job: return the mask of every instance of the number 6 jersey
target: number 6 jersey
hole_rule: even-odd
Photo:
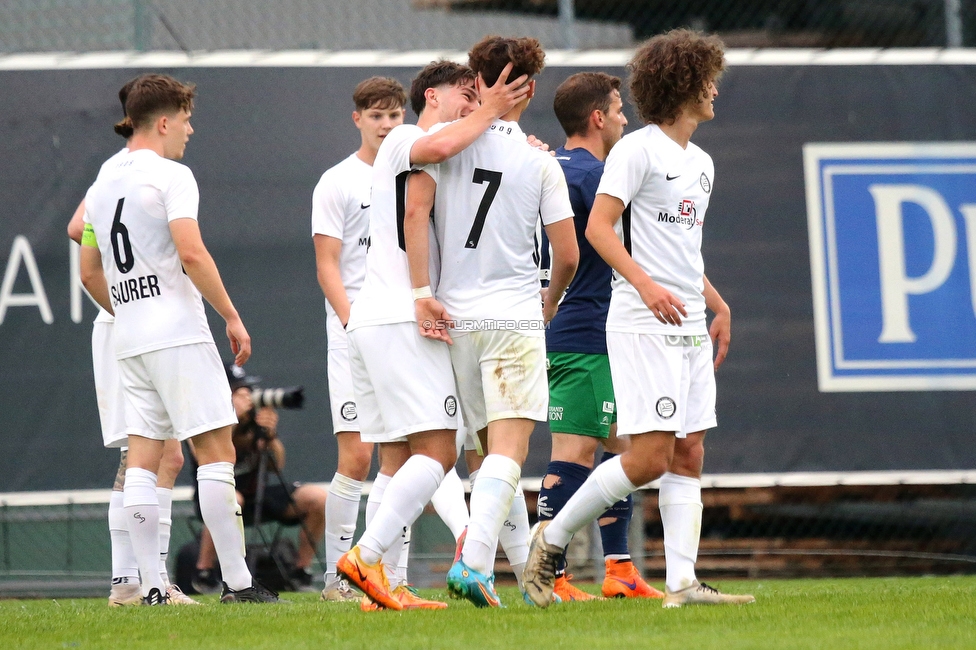
[[[525,328],[520,322],[531,321],[541,324],[542,318],[536,238],[536,226],[540,218],[544,226],[573,217],[566,181],[559,163],[548,153],[529,146],[517,122],[497,120],[473,144],[456,156],[440,164],[424,167],[437,183],[435,203],[435,230],[441,254],[441,272],[435,295],[455,322],[462,319],[484,324],[472,329],[514,329],[533,336],[545,336],[541,326]],[[497,321],[515,322],[516,326],[497,327]]]
[[[115,156],[102,170],[98,178],[86,193],[84,221],[93,226],[116,318],[114,333],[117,358],[121,359],[164,348],[203,342],[213,342],[200,293],[184,271],[169,229],[169,222],[178,219],[197,219],[199,192],[192,172],[184,165],[161,157],[153,151],[144,149]]]

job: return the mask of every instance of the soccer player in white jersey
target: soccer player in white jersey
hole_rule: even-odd
[[[530,78],[528,96],[501,117],[465,151],[439,165],[428,166],[409,181],[405,229],[417,234],[408,240],[418,325],[423,336],[452,342],[451,355],[464,418],[469,427],[482,433],[487,428],[487,452],[471,494],[468,532],[459,557],[447,575],[448,590],[480,607],[501,606],[494,586],[493,565],[496,540],[512,504],[535,423],[547,420],[548,389],[545,371],[544,322],[550,320],[577,267],[578,253],[567,186],[560,165],[551,155],[530,146],[517,123],[535,91],[534,76],[543,69],[545,55],[537,39],[486,37],[469,51],[469,66],[480,75],[479,83],[496,83],[522,74]],[[545,307],[541,307],[534,233],[540,216],[553,248],[552,276]],[[423,235],[431,205],[442,265],[435,296],[430,298]]]
[[[380,606],[397,610],[406,608],[399,595],[392,592],[384,566],[393,560],[383,556],[389,551],[400,552],[402,534],[415,521],[456,461],[457,397],[447,344],[419,336],[405,248],[404,215],[407,178],[415,167],[444,161],[468,146],[498,118],[520,102],[528,91],[524,76],[507,83],[503,80],[486,89],[481,96],[482,104],[477,109],[477,93],[468,72],[459,78],[454,73],[464,67],[441,61],[426,67],[411,84],[411,105],[420,117],[417,125],[400,125],[386,136],[374,162],[370,216],[370,238],[365,281],[351,309],[348,325],[350,358],[362,440],[380,443],[383,451],[409,456],[387,484],[382,502],[356,546],[340,558],[336,568]],[[426,130],[437,123],[457,119],[466,109],[471,113],[429,135]],[[446,608],[444,603],[411,601],[406,607]],[[429,225],[423,229],[427,238]]]
[[[227,383],[200,297],[205,297],[227,323],[226,331],[239,366],[250,356],[250,337],[225,290],[215,265],[203,243],[197,222],[199,193],[191,171],[178,162],[193,131],[189,121],[194,89],[164,75],[144,75],[133,82],[127,98],[125,123],[134,129],[127,152],[99,177],[86,194],[85,234],[81,255],[82,282],[96,301],[116,317],[113,333],[124,395],[129,452],[123,495],[131,540],[139,567],[145,604],[166,604],[165,586],[158,572],[159,553],[157,475],[165,439],[193,439],[200,463],[197,474],[203,518],[213,537],[225,581],[221,602],[276,602],[277,595],[254,583],[244,560],[242,520],[234,494],[234,453],[230,427],[236,420]]]
[[[714,373],[725,357],[730,339],[730,309],[705,277],[701,252],[702,230],[714,179],[713,160],[689,140],[700,123],[713,119],[717,80],[725,66],[722,41],[688,30],[675,30],[652,38],[639,48],[630,64],[630,92],[645,128],[623,137],[610,152],[589,218],[586,239],[615,271],[606,329],[609,359],[618,413],[618,436],[630,436],[630,449],[597,467],[554,519],[539,524],[533,534],[523,582],[534,605],[548,607],[553,587],[555,567],[572,535],[642,485],[661,477],[659,501],[665,537],[666,589],[663,607],[754,602],[753,596],[723,594],[696,579],[695,572],[702,512],[700,481],[705,430],[716,425]],[[706,322],[706,307],[715,314],[710,330]],[[716,339],[720,349],[713,361],[711,339]],[[629,204],[630,218],[623,215]]]
[[[350,549],[357,521],[363,484],[370,470],[373,443],[361,441],[356,403],[349,366],[346,330],[351,305],[359,291],[366,273],[366,253],[369,241],[369,217],[372,165],[382,141],[391,130],[403,123],[406,94],[401,84],[393,78],[371,77],[357,84],[353,94],[355,109],[351,117],[361,136],[361,144],[358,150],[324,173],[315,188],[312,199],[312,226],[319,283],[326,297],[327,319],[329,396],[331,403],[333,428],[338,448],[338,467],[331,481],[326,508],[326,572],[322,599],[329,601],[359,600],[358,595],[336,576],[335,563],[340,556]]]
[[[115,356],[112,332],[115,317],[100,307],[92,328],[92,354],[96,395],[104,447],[109,448],[120,448],[120,462],[110,500],[108,517],[111,543],[112,577],[109,606],[141,605],[143,597],[139,579],[138,566],[132,548],[124,512],[123,487],[127,453],[124,413],[124,398],[119,381],[118,363]],[[160,572],[166,586],[170,604],[194,605],[200,604],[183,594],[179,587],[169,581],[166,564],[171,527],[172,488],[184,462],[179,441],[172,440],[165,443],[160,466],[157,492],[160,502]],[[81,245],[84,228],[85,203],[83,199],[68,224],[67,231],[70,239]],[[131,125],[118,124],[115,131],[128,141],[132,134]],[[101,167],[100,171],[111,167],[118,157],[128,152],[127,146],[108,159]],[[132,81],[123,86],[118,95],[124,111],[125,104]]]

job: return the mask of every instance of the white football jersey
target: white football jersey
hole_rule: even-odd
[[[373,165],[369,218],[369,247],[366,257],[366,272],[362,287],[352,307],[346,331],[351,331],[359,327],[400,322],[416,321],[414,303],[403,234],[403,221],[405,209],[406,182],[411,170],[410,152],[415,142],[428,133],[415,125],[404,124],[396,127],[384,138]],[[432,287],[436,281],[436,263],[431,262]],[[432,240],[432,257],[436,256]]]
[[[314,189],[312,201],[312,234],[329,236],[342,241],[339,265],[340,274],[350,305],[354,302],[362,286],[366,273],[366,256],[369,245],[369,228],[370,190],[372,178],[372,167],[363,161],[354,153],[324,173]],[[334,349],[347,347],[346,333],[334,309],[326,299],[328,347]]]
[[[163,158],[149,150],[138,150],[121,156],[101,174],[86,195],[86,220],[94,229],[116,318],[114,333],[117,357],[121,359],[160,349],[194,343],[213,342],[200,294],[183,270],[169,227],[169,222],[181,218],[197,219],[199,192],[191,171],[185,165]]]
[[[543,337],[536,230],[540,215],[543,226],[574,217],[567,186],[560,164],[550,154],[529,146],[517,122],[497,120],[486,132],[460,154],[438,165],[424,168],[437,182],[434,225],[440,250],[440,277],[435,294],[453,320],[469,321],[458,329],[512,329]]]
[[[103,163],[97,176],[96,180],[101,177],[105,170],[111,169],[116,161],[122,156],[128,153],[128,148],[123,148]],[[99,306],[97,315],[94,321],[96,323],[114,323],[114,316],[104,309]],[[86,216],[85,221],[88,221]],[[87,213],[87,205],[86,210]]]
[[[635,261],[653,280],[667,289],[684,303],[687,313],[680,328],[660,322],[646,306],[633,286],[615,271],[612,285],[612,295],[607,324],[608,331],[666,334],[707,334],[704,296],[704,265],[701,253],[702,229],[714,178],[714,167],[711,157],[691,142],[685,150],[654,124],[622,137],[610,152],[597,193],[614,196],[630,207],[616,224],[616,232]]]

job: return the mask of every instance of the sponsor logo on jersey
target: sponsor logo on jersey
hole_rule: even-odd
[[[563,407],[551,406],[549,408],[549,421],[563,421]]]
[[[457,402],[456,397],[452,395],[447,397],[444,403],[444,407],[446,414],[450,417],[454,417],[457,412]]]
[[[366,246],[367,248],[371,245],[370,237],[360,237],[358,241],[358,245],[361,246]]]
[[[702,226],[703,222],[697,218],[694,206],[690,207],[690,213],[686,215],[680,213],[680,206],[678,215],[671,214],[667,212],[659,212],[657,221],[661,223],[670,223],[685,226],[687,230],[691,230],[695,226]]]
[[[669,397],[662,397],[657,401],[655,409],[659,416],[664,419],[669,419],[676,413],[676,405],[674,400]]]
[[[680,175],[676,175],[672,176],[668,174],[666,174],[666,179],[667,181],[671,181],[676,179],[680,177]]]
[[[341,405],[340,410],[341,417],[348,422],[357,419],[357,409],[355,401],[347,401]]]

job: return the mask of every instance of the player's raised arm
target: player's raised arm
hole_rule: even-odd
[[[467,116],[431,134],[419,139],[413,144],[410,154],[410,162],[414,165],[436,164],[448,159],[467,147],[490,127],[496,119],[506,114],[529,94],[530,88],[527,75],[522,75],[509,82],[505,82],[513,67],[512,63],[508,63],[492,87],[487,87],[481,81],[481,106]]]
[[[703,275],[704,285],[703,294],[707,308],[713,312],[714,316],[709,329],[710,338],[717,344],[717,352],[714,361],[714,367],[716,372],[727,356],[731,338],[731,315],[729,306],[710,282],[707,277]]]
[[[597,252],[614,270],[625,278],[637,290],[645,304],[660,322],[676,325],[681,325],[681,316],[688,316],[683,303],[664,287],[653,281],[633,259],[614,231],[615,224],[622,216],[625,206],[619,198],[605,194],[598,194],[595,199],[586,230],[586,238]]]
[[[187,275],[204,297],[226,322],[226,331],[237,365],[243,365],[251,355],[251,341],[242,321],[223,285],[217,267],[203,242],[197,220],[188,218],[170,220],[169,228],[181,262]]]

